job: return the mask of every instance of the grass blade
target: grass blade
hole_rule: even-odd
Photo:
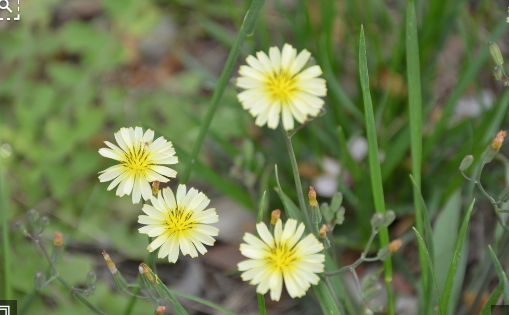
[[[490,245],[489,248],[490,254],[494,263],[495,268],[499,278],[500,283],[502,284],[503,288],[502,292],[504,300],[504,303],[507,304],[509,303],[509,281],[503,270],[501,265],[496,255],[492,249]]]
[[[4,191],[3,182],[3,175],[2,164],[0,160],[0,221],[2,242],[1,247],[2,259],[2,263],[3,295],[4,299],[8,300],[12,300],[12,290],[10,280],[10,264],[9,257],[10,259],[9,244],[9,232],[7,218],[7,211]]]
[[[438,287],[434,270],[433,262],[430,255],[425,243],[424,240],[419,232],[414,228],[413,228],[417,238],[419,247],[423,249],[422,250],[424,254],[428,264],[426,265],[430,268],[431,274],[431,278],[432,278],[436,294],[438,303],[440,306],[440,299]],[[438,309],[438,314],[440,315],[444,315],[441,308]]]
[[[489,299],[484,306],[481,312],[480,311],[480,315],[490,315],[491,313],[491,306],[496,304],[502,294],[503,288],[504,286],[501,284],[499,284],[496,289],[492,294]]]
[[[221,306],[204,299],[200,298],[174,290],[168,289],[169,293],[170,293],[176,296],[180,296],[199,303],[210,307],[229,315],[239,315],[236,313],[228,310]]]
[[[198,155],[213,118],[215,112],[232,73],[242,45],[246,37],[252,33],[256,24],[256,21],[264,4],[265,0],[253,0],[249,9],[246,14],[244,21],[234,43],[220,77],[217,86],[214,91],[212,98],[200,128],[199,134],[194,144],[188,161],[180,179],[180,183],[185,184],[189,178],[192,169],[195,164]]]
[[[453,288],[456,275],[457,268],[459,263],[463,245],[468,229],[468,226],[472,211],[475,202],[475,198],[471,204],[463,221],[457,240],[452,262],[447,276],[440,305],[441,311],[447,313],[449,302]]]
[[[367,64],[366,49],[363,26],[361,26],[359,53],[359,72],[364,104],[366,126],[366,130],[368,141],[368,149],[369,165],[374,202],[376,212],[385,214],[385,204],[383,191],[381,171],[376,132],[376,128],[371,97],[369,87],[369,77]],[[389,258],[384,261],[384,270],[387,293],[389,314],[394,314],[394,304],[391,285],[392,277],[392,268],[391,259]],[[388,228],[384,227],[380,232],[381,247],[387,246],[389,242]]]

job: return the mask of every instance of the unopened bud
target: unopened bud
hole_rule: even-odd
[[[498,66],[502,65],[504,61],[500,50],[498,46],[495,42],[489,42],[488,46],[493,59],[494,59],[495,64]]]
[[[97,278],[97,276],[95,272],[91,271],[90,270],[87,274],[86,281],[88,287],[90,288],[95,285]]]
[[[394,212],[395,211],[389,210],[385,213],[384,218],[383,227],[387,227],[395,220],[396,216]]]
[[[504,131],[499,131],[496,136],[493,140],[491,144],[486,148],[481,157],[481,161],[485,164],[491,162],[496,155],[499,151],[503,143],[506,132]]]
[[[27,212],[28,220],[30,224],[31,227],[36,231],[40,229],[40,217],[37,211],[33,209],[32,209]]]
[[[375,274],[371,274],[365,277],[364,278],[362,282],[362,290],[363,292],[368,290],[372,287],[376,285],[378,282],[378,276]]]
[[[102,254],[113,277],[115,284],[116,288],[121,291],[125,291],[127,288],[127,282],[120,273],[117,269],[114,263],[111,259],[109,255],[104,251],[103,250]]]
[[[57,263],[61,260],[63,253],[62,246],[63,248],[64,239],[62,233],[61,233],[57,231],[57,232],[54,233],[54,238],[52,244],[52,252],[51,259],[53,263]]]
[[[393,241],[388,245],[388,248],[389,252],[393,254],[397,252],[400,248],[402,244],[402,243],[401,239],[397,239]]]
[[[495,66],[493,69],[493,76],[494,76],[496,80],[502,80],[503,74],[502,68],[499,66]]]
[[[152,187],[151,185],[152,190],[152,194],[155,196],[157,196],[160,190],[159,185],[160,187],[160,182],[156,180],[157,181],[152,182]]]
[[[147,290],[154,289],[160,297],[164,298],[168,297],[165,286],[156,274],[152,271],[150,267],[144,263],[139,264],[139,273],[141,274],[142,282],[142,286],[146,288]]]
[[[165,306],[158,306],[155,311],[154,315],[162,315],[164,314],[166,309]]]
[[[330,206],[331,210],[334,212],[339,211],[342,204],[343,198],[343,194],[340,192],[336,192],[332,198],[332,200]]]
[[[345,216],[344,218],[345,213],[345,209],[346,208],[342,207],[336,212],[335,223],[336,224],[340,225],[344,222]]]
[[[46,281],[46,276],[41,272],[36,272],[34,276],[34,279],[35,289],[39,291],[43,289],[45,285]]]
[[[372,229],[377,229],[383,225],[385,219],[383,214],[379,213],[375,213],[372,217],[371,222],[371,226],[374,228]]]
[[[30,233],[28,233],[26,228],[25,227],[20,221],[16,221],[15,226],[25,237],[30,235],[28,234]]]
[[[330,230],[327,226],[326,224],[323,224],[319,231],[319,237],[322,239],[326,239],[327,237],[327,232],[331,231]]]
[[[271,225],[276,225],[277,221],[280,220],[281,214],[281,210],[277,209],[271,212]]]
[[[309,201],[310,206],[313,208],[318,206],[318,203],[316,197],[317,197],[316,192],[314,189],[314,187],[310,186],[308,195]]]
[[[499,202],[507,202],[509,199],[509,186],[508,186],[500,193],[499,198]]]
[[[47,216],[44,216],[41,218],[42,230],[46,229],[49,225],[49,220]]]
[[[474,160],[474,158],[472,155],[468,155],[464,157],[460,164],[459,169],[460,171],[464,171],[469,168],[472,164]]]

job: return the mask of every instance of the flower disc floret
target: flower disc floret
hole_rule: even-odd
[[[132,191],[132,203],[138,203],[142,196],[144,200],[151,199],[152,193],[150,183],[155,181],[164,182],[169,182],[168,177],[176,177],[177,171],[163,165],[177,164],[178,160],[171,142],[167,141],[164,137],[159,137],[154,141],[154,132],[148,128],[144,134],[141,127],[131,128],[121,128],[118,132],[114,134],[118,145],[113,144],[106,140],[105,143],[109,148],[102,148],[98,151],[102,156],[119,161],[120,163],[100,172],[99,180],[102,182],[112,181],[107,189],[110,190],[118,186],[116,192],[116,196],[130,195]]]
[[[289,130],[294,129],[294,119],[302,124],[310,117],[316,117],[320,112],[324,102],[320,97],[325,96],[327,91],[325,80],[319,77],[322,73],[321,69],[317,64],[303,70],[311,55],[306,49],[297,54],[297,50],[287,43],[281,51],[276,47],[271,47],[268,55],[261,51],[257,53],[255,57],[251,55],[246,58],[247,65],[240,66],[239,73],[242,76],[237,79],[237,86],[245,90],[238,94],[238,99],[244,109],[248,110],[256,118],[255,124],[259,126],[267,125],[271,130],[278,127],[281,115],[284,129]]]
[[[240,271],[244,271],[241,276],[244,281],[249,281],[253,285],[257,285],[257,292],[264,295],[269,289],[271,300],[279,301],[284,283],[289,294],[292,298],[304,296],[311,284],[317,285],[320,279],[316,274],[324,272],[324,264],[325,256],[320,252],[325,248],[312,233],[301,239],[305,229],[304,224],[300,223],[297,228],[297,220],[289,219],[283,228],[282,220],[277,220],[273,236],[264,222],[258,223],[256,227],[259,237],[246,233],[243,239],[246,243],[240,245],[240,252],[249,259],[239,263],[238,267]]]
[[[140,215],[138,222],[147,225],[139,229],[138,231],[156,239],[149,244],[147,249],[151,252],[159,248],[158,257],[161,258],[168,256],[169,262],[176,263],[180,250],[183,255],[189,255],[194,258],[198,256],[198,252],[204,254],[208,251],[203,244],[212,246],[216,240],[211,236],[217,236],[219,231],[217,228],[209,225],[218,222],[218,217],[214,208],[206,209],[210,201],[204,194],[193,188],[187,192],[185,185],[179,185],[175,196],[170,188],[165,188],[157,196],[151,198],[152,205],[144,204],[142,211],[147,215]]]

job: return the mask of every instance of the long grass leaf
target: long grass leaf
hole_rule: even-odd
[[[376,132],[376,127],[371,96],[369,88],[369,77],[367,64],[366,49],[363,25],[361,28],[359,50],[359,73],[364,103],[366,130],[368,141],[368,153],[371,182],[376,213],[385,214],[385,205],[382,181],[381,171]],[[392,277],[392,269],[391,258],[384,260],[384,270],[387,293],[389,314],[394,314],[394,304],[391,285]],[[389,245],[389,236],[387,226],[380,231],[381,247]]]
[[[498,259],[496,255],[492,249],[490,245],[489,247],[489,251],[493,261],[500,282],[503,286],[503,291],[502,291],[504,302],[505,304],[509,303],[509,281],[503,270],[499,260]]]
[[[468,226],[470,218],[475,201],[474,199],[471,204],[466,214],[461,227],[458,237],[451,265],[448,272],[447,279],[445,283],[442,297],[440,307],[445,314],[447,313],[449,302],[452,292],[456,275],[457,268],[459,263],[463,245],[468,229]]]

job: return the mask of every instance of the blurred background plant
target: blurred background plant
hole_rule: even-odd
[[[65,288],[51,284],[36,294],[33,275],[45,267],[44,260],[16,230],[13,222],[24,221],[27,209],[35,208],[53,222],[42,236],[48,243],[56,230],[65,234],[66,250],[59,271],[71,285],[85,287],[85,273],[94,269],[98,276],[94,294],[88,299],[107,313],[118,314],[130,309],[135,314],[154,309],[152,304],[116,293],[100,254],[105,249],[114,257],[118,268],[132,271],[123,275],[136,280],[138,263],[146,258],[146,238],[136,232],[140,207],[131,203],[129,197],[117,198],[97,181],[97,172],[111,165],[96,152],[122,126],[143,126],[172,141],[182,162],[175,167],[182,172],[221,70],[250,1],[215,1],[193,0],[179,1],[102,0],[44,1],[27,0],[20,3],[21,21],[0,21],[0,135],[4,222],[2,240],[9,236],[8,251],[3,250],[1,282],[0,297],[17,298],[20,314],[88,314],[88,310],[74,300]],[[242,46],[241,57],[288,42],[299,50],[309,49],[323,70],[328,88],[326,113],[292,137],[304,187],[315,186],[319,202],[328,202],[337,191],[342,192],[345,221],[334,229],[331,243],[335,244],[339,265],[349,265],[359,257],[370,238],[374,209],[368,163],[363,104],[357,69],[359,25],[364,24],[369,71],[386,206],[396,212],[397,220],[390,230],[391,240],[400,237],[407,246],[393,257],[397,314],[415,314],[421,273],[417,257],[417,245],[411,226],[415,225],[411,171],[405,35],[405,13],[407,1],[274,0],[266,3],[254,32]],[[493,62],[489,58],[488,41],[498,42],[503,55],[509,52],[506,21],[507,7],[503,1],[434,0],[416,2],[422,89],[423,144],[421,189],[432,225],[434,266],[439,288],[444,287],[465,210],[478,192],[456,171],[464,155],[479,157],[499,129],[507,128],[509,92],[492,77]],[[295,201],[291,168],[280,132],[254,126],[252,118],[239,105],[233,83],[225,91],[190,181],[209,195],[220,216],[220,242],[201,261],[184,260],[173,266],[159,260],[158,275],[179,290],[214,301],[240,314],[257,313],[253,288],[230,275],[239,259],[238,244],[244,232],[254,228],[254,214],[263,191],[267,190],[268,209],[283,208],[272,187],[276,186],[273,167],[278,164],[281,187]],[[486,243],[500,241],[503,234],[488,201],[479,198],[470,222],[449,307],[450,313],[475,314],[479,304],[487,300],[493,286],[479,292],[478,283],[497,279]],[[316,304],[310,295],[300,300],[283,299],[279,304],[266,304],[273,313],[315,314]],[[484,167],[483,186],[497,196],[509,176],[508,163]],[[341,298],[349,310],[359,310],[360,300],[352,293]],[[189,303],[194,314],[210,314],[211,310]],[[373,256],[381,248],[377,240],[372,247]],[[371,270],[358,270],[360,278]],[[245,306],[246,296],[255,304]]]

